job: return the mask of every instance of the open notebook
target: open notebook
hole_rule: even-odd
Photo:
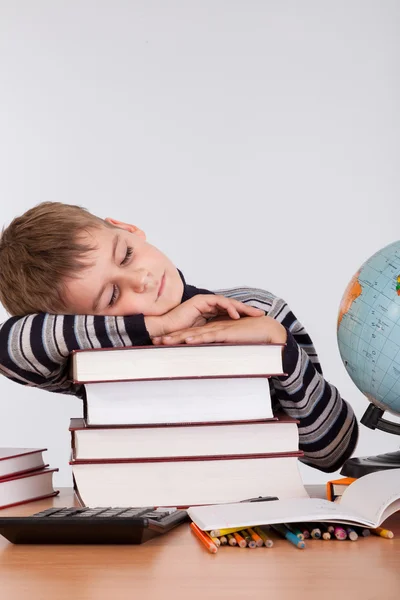
[[[374,528],[379,526],[391,515],[400,509],[400,469],[390,469],[369,474],[357,480],[346,489],[342,496],[340,504],[321,499],[309,498],[296,498],[265,502],[225,504],[193,507],[188,509],[189,517],[203,530],[252,526],[267,524],[322,521],[346,523],[352,525],[361,525]]]

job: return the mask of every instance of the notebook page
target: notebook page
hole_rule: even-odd
[[[294,498],[276,501],[245,503],[238,503],[192,507],[188,509],[189,516],[201,529],[206,530],[235,527],[246,527],[258,525],[288,522],[321,521],[346,522],[371,526],[368,520],[360,520],[358,513],[347,510],[340,504],[336,504],[323,499],[311,498]]]
[[[362,477],[350,485],[343,494],[340,505],[344,511],[358,513],[360,517],[370,521],[377,526],[381,522],[383,514],[386,518],[396,511],[396,507],[400,503],[394,502],[400,499],[400,469],[387,469],[389,470],[380,471],[369,474]]]

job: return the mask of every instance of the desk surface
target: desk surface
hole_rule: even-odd
[[[229,600],[272,597],[276,600],[284,600],[306,598],[310,600],[336,600],[341,597],[356,600],[357,598],[394,600],[400,598],[400,512],[385,523],[397,534],[393,541],[371,536],[355,542],[323,541],[308,541],[306,550],[298,550],[284,540],[277,540],[273,549],[262,548],[254,550],[224,547],[215,555],[209,554],[191,533],[190,528],[185,524],[165,535],[138,546],[20,546],[10,544],[0,536],[0,574],[1,596],[5,600],[46,600],[54,597],[58,600],[123,600],[127,599],[162,600],[230,598]],[[77,503],[71,489],[64,488],[58,497],[0,511],[0,516],[32,514],[51,506],[72,506]]]

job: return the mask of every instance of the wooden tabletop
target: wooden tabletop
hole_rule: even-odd
[[[298,550],[284,540],[276,539],[273,549],[261,548],[256,550],[222,547],[216,555],[210,555],[192,534],[186,523],[168,533],[139,546],[44,546],[12,545],[0,536],[0,580],[1,598],[5,600],[44,600],[52,598],[59,600],[152,600],[224,598],[231,600],[253,598],[281,600],[298,599],[316,600],[363,599],[398,600],[400,596],[400,512],[384,524],[398,535],[392,541],[372,536],[354,541],[308,541],[306,550]],[[1,516],[28,515],[52,506],[72,506],[77,503],[70,488],[64,488],[57,498],[31,503],[0,511]]]

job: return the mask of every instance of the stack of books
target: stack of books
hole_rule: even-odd
[[[59,469],[49,469],[43,458],[43,452],[47,450],[46,448],[0,448],[0,509],[56,495],[60,492],[54,490],[53,485],[53,474]]]
[[[83,505],[90,506],[188,506],[232,502],[254,497],[272,495],[282,498],[307,496],[298,469],[298,424],[285,415],[273,415],[268,377],[283,373],[282,358],[283,345],[255,344],[212,344],[195,346],[146,346],[117,349],[97,349],[74,352],[71,357],[72,380],[85,386],[84,419],[70,419],[72,451],[71,461],[75,490]]]

